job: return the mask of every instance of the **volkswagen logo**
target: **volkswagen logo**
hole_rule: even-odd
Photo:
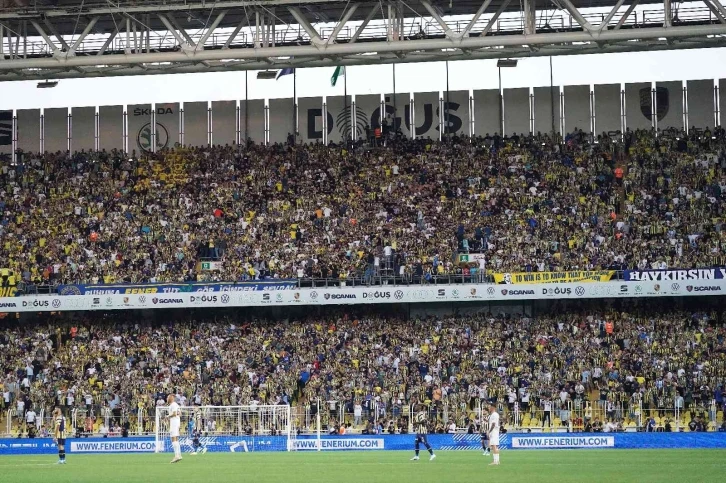
[[[403,298],[404,294],[402,290],[396,290],[394,293],[394,297],[396,300],[400,300]]]
[[[228,294],[224,293],[226,294],[222,294],[221,298],[221,302],[224,304],[226,304],[228,303],[230,299]]]
[[[57,308],[59,308],[61,305],[61,301],[58,299],[53,299],[52,303],[52,307]]]
[[[146,296],[142,295],[138,297],[138,299],[141,304],[145,304],[146,302]]]
[[[490,295],[494,295],[495,291],[494,287],[488,287],[487,292]]]
[[[311,291],[309,297],[310,295],[310,299],[315,300],[317,299],[318,295],[319,294],[315,291]]]
[[[673,291],[678,291],[680,289],[680,285],[677,283],[673,283],[671,287]]]
[[[576,286],[575,292],[577,296],[583,296],[585,293],[585,291],[584,287],[580,286],[578,286],[577,288]]]

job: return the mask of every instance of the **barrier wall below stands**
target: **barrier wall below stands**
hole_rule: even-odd
[[[537,300],[610,298],[631,298],[722,295],[726,292],[726,279],[671,282],[657,281],[627,282],[583,282],[572,283],[495,285],[491,284],[468,284],[356,287],[292,288],[289,283],[277,283],[270,287],[251,285],[243,287],[251,290],[214,292],[139,293],[139,289],[131,287],[132,292],[125,294],[112,293],[108,294],[6,297],[0,299],[0,312],[41,312],[175,308],[252,307],[320,305],[348,305],[394,303],[422,303],[499,302]],[[119,287],[107,289],[115,292]]]
[[[596,433],[536,434],[509,433],[500,438],[501,449],[709,449],[726,449],[726,432],[708,433]],[[300,435],[295,442],[296,450],[316,451],[320,445],[321,451],[358,450],[412,450],[414,435],[348,435],[344,436],[332,435],[322,436],[319,443],[315,435]],[[67,453],[152,453],[157,446],[153,437],[132,437],[128,438],[89,438],[71,439],[66,442]],[[286,451],[286,438],[282,436],[220,436],[200,438],[202,445],[211,452]],[[0,455],[56,454],[57,448],[51,439],[0,439]],[[435,450],[474,451],[482,449],[478,434],[429,434],[429,441]],[[180,438],[183,452],[192,452],[192,446],[190,438]],[[165,446],[162,451],[170,451]]]

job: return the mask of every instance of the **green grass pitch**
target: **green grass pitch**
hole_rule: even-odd
[[[293,482],[336,483],[343,482],[365,483],[372,482],[453,483],[457,482],[556,483],[624,482],[653,483],[674,482],[678,483],[723,481],[726,474],[726,450],[572,450],[502,451],[500,466],[488,466],[492,459],[474,451],[454,452],[440,451],[434,461],[428,461],[428,454],[422,451],[420,462],[410,462],[411,452],[392,451],[380,452],[209,453],[202,455],[185,455],[183,461],[173,465],[169,464],[172,454],[68,455],[66,466],[55,465],[57,458],[53,456],[0,456],[0,481],[10,483],[124,483],[147,482],[221,483],[232,482],[268,483]]]

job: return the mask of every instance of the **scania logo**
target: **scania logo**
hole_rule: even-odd
[[[230,299],[229,295],[225,293],[226,294],[222,294],[221,298],[221,302],[224,304],[227,304],[230,300]]]
[[[501,292],[503,296],[506,296],[508,292],[508,290],[506,289],[502,289]]]
[[[677,283],[673,283],[671,287],[673,291],[678,291],[680,289],[680,285]]]
[[[55,308],[59,308],[61,305],[61,300],[57,299],[53,299],[52,304],[53,307]]]
[[[716,286],[697,286],[692,289],[696,292],[719,291],[720,291],[722,287]]]
[[[404,296],[404,294],[402,290],[396,290],[394,293],[394,298],[397,300],[401,300]]]
[[[154,297],[153,299],[152,297],[152,302],[153,304],[157,304],[158,302],[158,298]]]
[[[6,302],[8,303],[0,303],[0,308],[14,308],[17,306],[16,303],[10,302]]]
[[[585,294],[585,290],[584,287],[580,286],[579,286],[575,288],[575,294],[578,296],[582,296]]]
[[[325,297],[327,299],[334,299],[332,300],[341,299],[356,299],[356,295],[354,294],[327,294],[326,292]]]
[[[315,291],[311,291],[309,295],[311,300],[316,300],[318,296],[318,293]]]
[[[693,287],[692,285],[688,285],[687,287],[686,285],[686,288],[688,292],[692,292],[693,291]]]

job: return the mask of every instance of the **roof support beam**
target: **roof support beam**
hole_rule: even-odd
[[[311,24],[300,11],[297,7],[288,7],[288,10],[293,17],[298,23],[306,32],[310,36],[311,42],[315,45],[319,45],[324,44],[315,28]]]
[[[185,41],[175,27],[171,23],[169,19],[167,19],[165,15],[159,14],[158,16],[167,29],[174,37],[182,48],[185,44]]]
[[[570,0],[558,0],[576,21],[583,29],[585,31],[592,31],[593,27],[582,15],[578,9],[572,4]]]
[[[481,16],[491,4],[492,0],[486,0],[479,8],[470,21],[464,29],[459,35],[459,37],[468,37],[469,34],[474,26]]]
[[[424,7],[439,25],[443,30],[446,37],[451,38],[453,33],[450,28],[436,10],[429,2],[428,0],[420,0]]]
[[[453,49],[474,49],[489,48],[496,50],[505,47],[526,47],[565,43],[597,42],[602,43],[635,40],[657,40],[664,37],[673,39],[715,35],[726,35],[726,25],[709,25],[674,26],[667,29],[660,27],[617,30],[598,32],[563,32],[541,33],[529,36],[519,35],[483,36],[466,38],[456,41],[440,38],[408,40],[396,42],[373,42],[350,44],[345,43],[320,46],[306,45],[298,46],[294,45],[255,49],[201,50],[190,52],[157,52],[146,54],[106,55],[103,59],[104,65],[128,65],[142,63],[193,62],[267,58],[278,59],[282,65],[291,57],[298,59],[337,56],[348,56],[358,54],[381,53],[400,53],[405,56],[408,52],[429,51],[445,55]],[[54,68],[98,65],[99,59],[95,56],[76,56],[56,58],[31,58],[0,62],[0,70],[32,68]],[[722,45],[726,43],[726,38],[718,38]]]
[[[54,56],[56,56],[59,54],[59,50],[55,44],[45,32],[41,26],[34,20],[31,20],[31,23],[36,30],[37,30],[39,34],[50,48]]]
[[[608,29],[608,26],[624,2],[624,0],[619,0],[616,4],[611,10],[601,24],[598,29],[600,31]]]
[[[119,28],[117,23],[114,30],[106,40],[99,51],[96,54],[96,56],[102,56],[118,34],[119,32]]]
[[[76,50],[91,31],[96,24],[99,18],[94,16],[80,35],[78,39],[74,42],[69,51],[70,54],[75,54]]]
[[[485,37],[493,27],[498,19],[508,6],[511,0],[505,0],[488,23],[484,30],[480,33],[480,37]]]
[[[726,9],[721,4],[719,0],[702,0],[721,23],[726,23]]]
[[[350,19],[357,9],[359,4],[352,4],[347,10],[344,14],[342,18],[337,24],[334,29],[331,35],[327,38],[325,43],[335,42],[339,34],[342,29]]]
[[[208,29],[206,31],[197,44],[197,48],[201,47],[203,49],[206,42],[210,36],[219,25],[226,15],[228,11],[222,11],[215,19]]]
[[[242,20],[238,25],[233,31],[230,35],[225,43],[222,48],[224,49],[228,49],[241,30],[248,22],[247,20]]]
[[[56,28],[55,28],[47,17],[44,18],[44,23],[48,29],[49,32],[58,40],[62,47],[66,52],[70,50],[69,46],[63,38],[58,32]]]
[[[615,27],[615,30],[619,30],[623,26],[627,19],[632,13],[636,7],[639,3],[640,0],[633,0],[633,2],[628,8],[624,14],[621,17]]]
[[[356,42],[362,33],[369,23],[377,13],[380,7],[380,4],[376,4],[376,5],[372,7],[369,13],[358,28],[348,43],[352,44]]]

